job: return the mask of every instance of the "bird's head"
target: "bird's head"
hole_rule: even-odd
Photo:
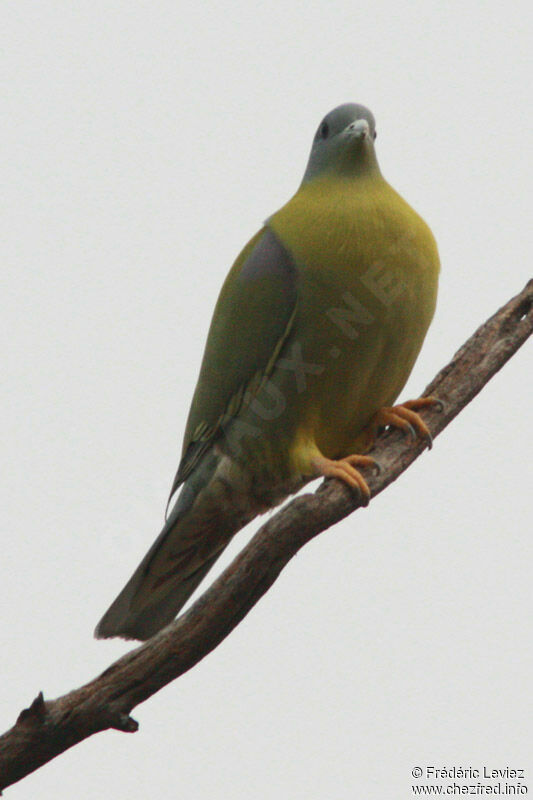
[[[371,111],[360,104],[344,104],[334,109],[326,115],[320,124],[314,138],[309,159],[303,180],[304,183],[315,178],[329,173],[333,173],[347,177],[374,171],[379,172],[374,146],[376,135],[375,120]]]

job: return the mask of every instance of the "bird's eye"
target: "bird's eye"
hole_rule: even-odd
[[[373,139],[376,140],[377,136],[377,131],[375,130],[373,134]]]
[[[327,122],[323,122],[323,123],[320,129],[320,134],[321,138],[325,140],[328,136],[329,132],[329,126]]]

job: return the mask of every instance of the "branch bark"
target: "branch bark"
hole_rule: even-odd
[[[22,711],[15,725],[0,738],[0,790],[16,782],[77,743],[97,732],[112,728],[133,733],[139,726],[129,715],[132,709],[195,665],[226,637],[274,582],[284,567],[300,548],[318,534],[357,509],[360,504],[357,496],[339,481],[325,481],[315,493],[299,495],[265,523],[234,561],[189,610],[146,643],[117,660],[99,676],[85,685],[57,699],[45,701],[41,692],[28,709]],[[432,408],[421,412],[435,438],[511,357],[533,332],[533,283],[532,279],[522,291],[481,326],[423,392],[437,396],[445,404],[442,411]],[[368,476],[368,481],[373,497],[385,489],[420,455],[425,446],[421,441],[411,442],[396,431],[386,431],[378,440],[373,454],[382,466],[381,474]]]

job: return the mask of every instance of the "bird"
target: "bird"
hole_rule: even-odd
[[[364,471],[380,467],[369,454],[378,432],[390,425],[431,442],[429,431],[418,411],[438,401],[428,396],[393,406],[409,376],[434,315],[440,266],[437,245],[429,226],[385,180],[378,164],[375,147],[376,125],[372,112],[361,104],[349,103],[336,107],[323,118],[314,137],[303,179],[293,197],[267,220],[240,252],[223,285],[215,308],[186,425],[180,463],[169,496],[176,499],[159,536],[97,626],[95,636],[147,640],[173,620],[236,533],[252,519],[274,507],[315,477],[338,478],[360,494],[363,505],[371,498]]]

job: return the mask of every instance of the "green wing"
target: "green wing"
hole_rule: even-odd
[[[203,360],[186,427],[181,460],[170,494],[170,499],[178,487],[189,475],[207,448],[216,440],[224,423],[239,413],[246,393],[248,399],[256,393],[262,381],[271,371],[290,330],[296,309],[297,287],[297,269],[293,258],[277,236],[267,227],[263,227],[251,240],[240,254],[227,277],[216,305],[208,336]]]

